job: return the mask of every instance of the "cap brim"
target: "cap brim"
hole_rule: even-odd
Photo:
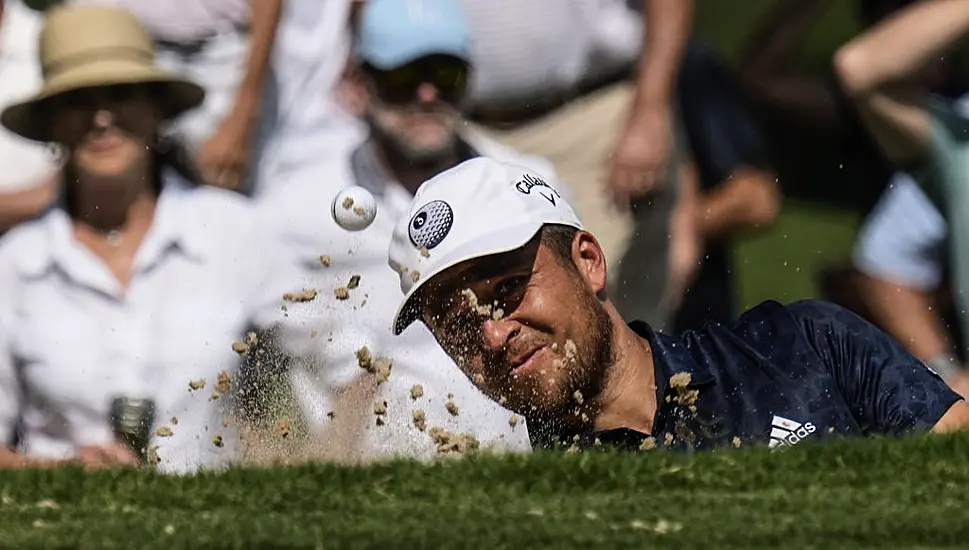
[[[382,53],[374,51],[368,52],[358,51],[358,60],[363,61],[382,71],[395,69],[424,57],[436,55],[445,55],[454,57],[470,65],[471,61],[470,53],[466,48],[458,47],[453,44],[447,43],[436,44],[428,43],[415,48],[403,48],[392,50]]]
[[[420,309],[414,298],[418,292],[425,284],[444,271],[464,262],[484,257],[511,251],[521,247],[528,243],[544,225],[555,223],[577,227],[563,222],[530,222],[525,224],[519,224],[488,235],[486,239],[482,239],[458,248],[440,260],[435,268],[427,273],[421,273],[420,278],[408,292],[398,310],[394,318],[392,329],[394,335],[399,335],[411,324],[420,317]]]
[[[75,73],[67,72],[60,78],[46,83],[40,92],[29,98],[9,106],[0,115],[0,123],[9,130],[28,139],[41,142],[52,141],[39,115],[39,108],[43,102],[64,93],[81,89],[103,86],[131,84],[155,84],[164,86],[165,90],[161,93],[163,110],[162,115],[167,120],[201,104],[205,97],[205,91],[201,86],[153,66],[129,61],[106,60],[100,63],[82,65]]]

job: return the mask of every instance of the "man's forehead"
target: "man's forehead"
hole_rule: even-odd
[[[499,277],[508,273],[530,267],[534,264],[536,248],[529,245],[507,252],[468,260],[444,271],[436,278],[446,285],[457,283],[469,283]]]

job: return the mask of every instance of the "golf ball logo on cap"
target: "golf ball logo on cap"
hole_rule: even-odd
[[[440,244],[448,234],[453,224],[453,211],[447,203],[439,200],[435,200],[422,206],[412,218],[409,227],[409,237],[414,246],[420,248],[432,249]]]

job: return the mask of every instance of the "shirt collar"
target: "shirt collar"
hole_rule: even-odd
[[[350,162],[351,173],[356,184],[368,190],[376,197],[383,197],[388,187],[397,183],[381,162],[376,150],[374,139],[368,139],[363,142],[351,153]],[[459,139],[457,145],[459,152],[459,157],[462,162],[480,156],[479,152],[472,147],[466,140]]]
[[[690,348],[691,338],[680,338],[654,331],[645,321],[633,321],[627,324],[634,332],[647,341],[650,347],[655,375],[657,409],[655,413],[652,434],[645,434],[629,428],[621,428],[598,431],[592,431],[579,435],[572,441],[560,440],[559,444],[567,446],[573,443],[580,447],[590,447],[598,443],[608,446],[633,450],[638,449],[643,440],[648,436],[659,437],[668,430],[668,426],[674,404],[665,400],[673,376],[681,373],[689,375],[688,389],[698,391],[718,382],[710,363],[697,361]],[[554,444],[555,435],[546,427],[536,426],[532,438],[533,444],[544,446]]]
[[[186,210],[194,185],[187,181],[173,169],[165,168],[162,175],[163,187],[156,208],[154,221],[137,254],[143,267],[158,260],[167,249],[174,247],[195,261],[204,261],[212,254],[215,243],[211,243],[203,233],[203,225],[213,220],[198,219],[202,212],[195,213]],[[79,250],[73,236],[71,220],[61,199],[37,223],[41,224],[43,237],[36,248],[19,262],[21,271],[25,276],[34,277],[41,275],[59,261],[71,262]]]
[[[628,325],[632,330],[649,343],[654,363],[657,397],[661,408],[665,401],[665,396],[673,376],[679,374],[688,374],[690,378],[688,385],[692,390],[716,382],[716,378],[708,362],[699,363],[690,351],[690,339],[683,339],[654,331],[648,324],[642,321],[632,321]]]
[[[157,206],[155,221],[149,233],[149,237],[154,236],[153,241],[162,249],[168,246],[175,246],[182,252],[197,261],[204,261],[211,257],[219,243],[213,242],[205,230],[205,225],[209,223],[217,223],[218,220],[205,218],[207,213],[202,211],[189,212],[197,185],[190,182],[173,169],[165,168],[162,175],[163,187]]]

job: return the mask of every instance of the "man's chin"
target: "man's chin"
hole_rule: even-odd
[[[507,400],[505,406],[510,410],[527,418],[555,419],[571,413],[577,405],[566,392],[556,386],[550,387],[537,386],[526,390],[522,389],[514,392],[509,392],[506,396]]]
[[[397,147],[401,155],[412,162],[420,164],[428,164],[437,162],[449,156],[454,152],[454,148],[457,141],[457,136],[451,136],[433,140],[416,140],[403,138],[396,140]]]

